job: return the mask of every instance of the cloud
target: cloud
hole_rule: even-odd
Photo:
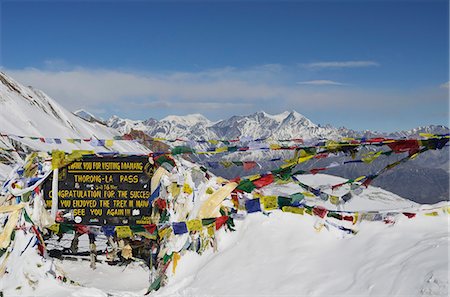
[[[447,89],[449,89],[449,85],[450,81],[443,83],[440,85],[440,88]]]
[[[339,68],[355,68],[370,67],[374,67],[379,66],[381,65],[377,62],[373,61],[328,61],[324,62],[317,62],[305,64],[302,65],[303,67],[312,69]]]
[[[308,81],[305,81],[297,82],[297,84],[306,85],[317,85],[315,86],[329,85],[342,86],[346,85],[346,84],[330,80],[312,80]]]
[[[289,99],[298,100],[307,103],[309,94],[298,86],[275,83],[282,67],[274,64],[242,69],[237,69],[229,67],[195,72],[142,73],[103,69],[95,69],[77,68],[61,71],[30,68],[17,70],[5,69],[7,73],[20,82],[41,89],[69,109],[87,108],[96,107],[107,104],[116,104],[120,102],[140,101],[144,100],[160,107],[173,106],[174,102],[194,105],[194,102],[202,102],[203,109],[208,108],[215,109],[220,104],[225,105],[237,100],[240,104],[272,100]]]
[[[83,109],[101,112],[101,116],[108,117],[115,113],[122,117],[143,118],[150,116],[158,118],[169,114],[192,113],[200,112],[211,118],[221,118],[235,114],[244,114],[259,110],[278,112],[294,109],[307,113],[317,113],[353,110],[359,112],[390,109],[394,106],[400,108],[422,104],[424,99],[431,100],[433,94],[415,89],[408,90],[396,89],[387,90],[364,88],[331,80],[311,80],[295,81],[303,75],[297,66],[292,68],[276,64],[270,64],[244,68],[228,67],[198,71],[147,72],[106,69],[93,69],[73,66],[69,69],[38,69],[34,68],[18,69],[1,69],[21,83],[41,89],[69,110]],[[436,100],[443,100],[442,90],[434,88]],[[344,88],[307,88],[306,86],[349,86]]]

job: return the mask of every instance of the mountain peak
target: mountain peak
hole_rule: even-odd
[[[197,113],[198,114],[190,114],[182,116],[175,115],[171,115],[164,117],[166,118],[161,119],[161,122],[165,121],[166,122],[176,122],[184,125],[191,126],[192,126],[198,123],[209,124],[213,123],[209,120],[209,119],[202,115]]]

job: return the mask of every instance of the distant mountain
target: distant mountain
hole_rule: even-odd
[[[159,121],[153,118],[145,120],[137,120],[123,119],[117,116],[113,116],[105,122],[108,126],[118,130],[122,134],[128,133],[132,130],[140,130],[152,137],[161,137],[170,139],[185,138],[197,140],[204,139],[234,139],[238,138],[252,140],[263,138],[286,139],[301,138],[305,140],[330,139],[340,139],[344,137],[368,138],[377,137],[401,138],[418,137],[420,133],[427,133],[442,134],[449,133],[449,128],[442,125],[431,125],[395,132],[357,131],[343,127],[337,128],[328,125],[324,126],[316,124],[296,111],[286,111],[282,113],[273,115],[261,111],[249,115],[233,116],[227,119],[214,122],[199,114],[194,114],[183,116],[168,116]]]
[[[128,133],[131,129],[140,130],[153,137],[178,138],[185,138],[197,140],[204,139],[227,139],[244,138],[253,139],[273,137],[278,139],[301,138],[307,139],[338,138],[342,136],[343,132],[330,126],[320,127],[302,115],[295,111],[290,112],[285,112],[275,115],[271,115],[264,112],[258,112],[245,116],[233,116],[229,119],[213,122],[201,115],[197,114],[182,116],[169,116],[159,121],[152,118],[145,121],[139,121],[124,119],[114,116],[107,121],[107,125],[118,130],[122,133]]]

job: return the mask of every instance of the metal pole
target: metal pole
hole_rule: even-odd
[[[56,215],[58,207],[58,181],[59,169],[57,168],[56,167],[53,171],[52,190],[52,198],[51,217],[54,219],[56,219]]]

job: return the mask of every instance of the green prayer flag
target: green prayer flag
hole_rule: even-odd
[[[240,182],[236,189],[241,190],[248,193],[252,192],[256,187],[252,181],[245,179]]]
[[[281,210],[284,206],[291,206],[292,204],[292,199],[288,197],[283,197],[279,196],[278,199],[278,205]]]
[[[292,200],[292,203],[299,202],[303,200],[304,199],[304,195],[301,193],[295,193],[289,196]]]
[[[135,226],[130,226],[130,230],[131,229],[133,233],[144,232],[146,232],[146,230],[143,226],[137,225],[133,225]]]
[[[213,224],[216,220],[216,218],[205,218],[207,219],[202,219],[202,224],[203,226],[207,226]]]
[[[172,155],[174,155],[186,153],[194,153],[194,151],[191,147],[183,146],[176,146],[178,147],[174,147],[171,151]]]
[[[74,232],[74,228],[73,225],[65,224],[60,224],[60,230],[59,228],[60,233],[70,233]]]

